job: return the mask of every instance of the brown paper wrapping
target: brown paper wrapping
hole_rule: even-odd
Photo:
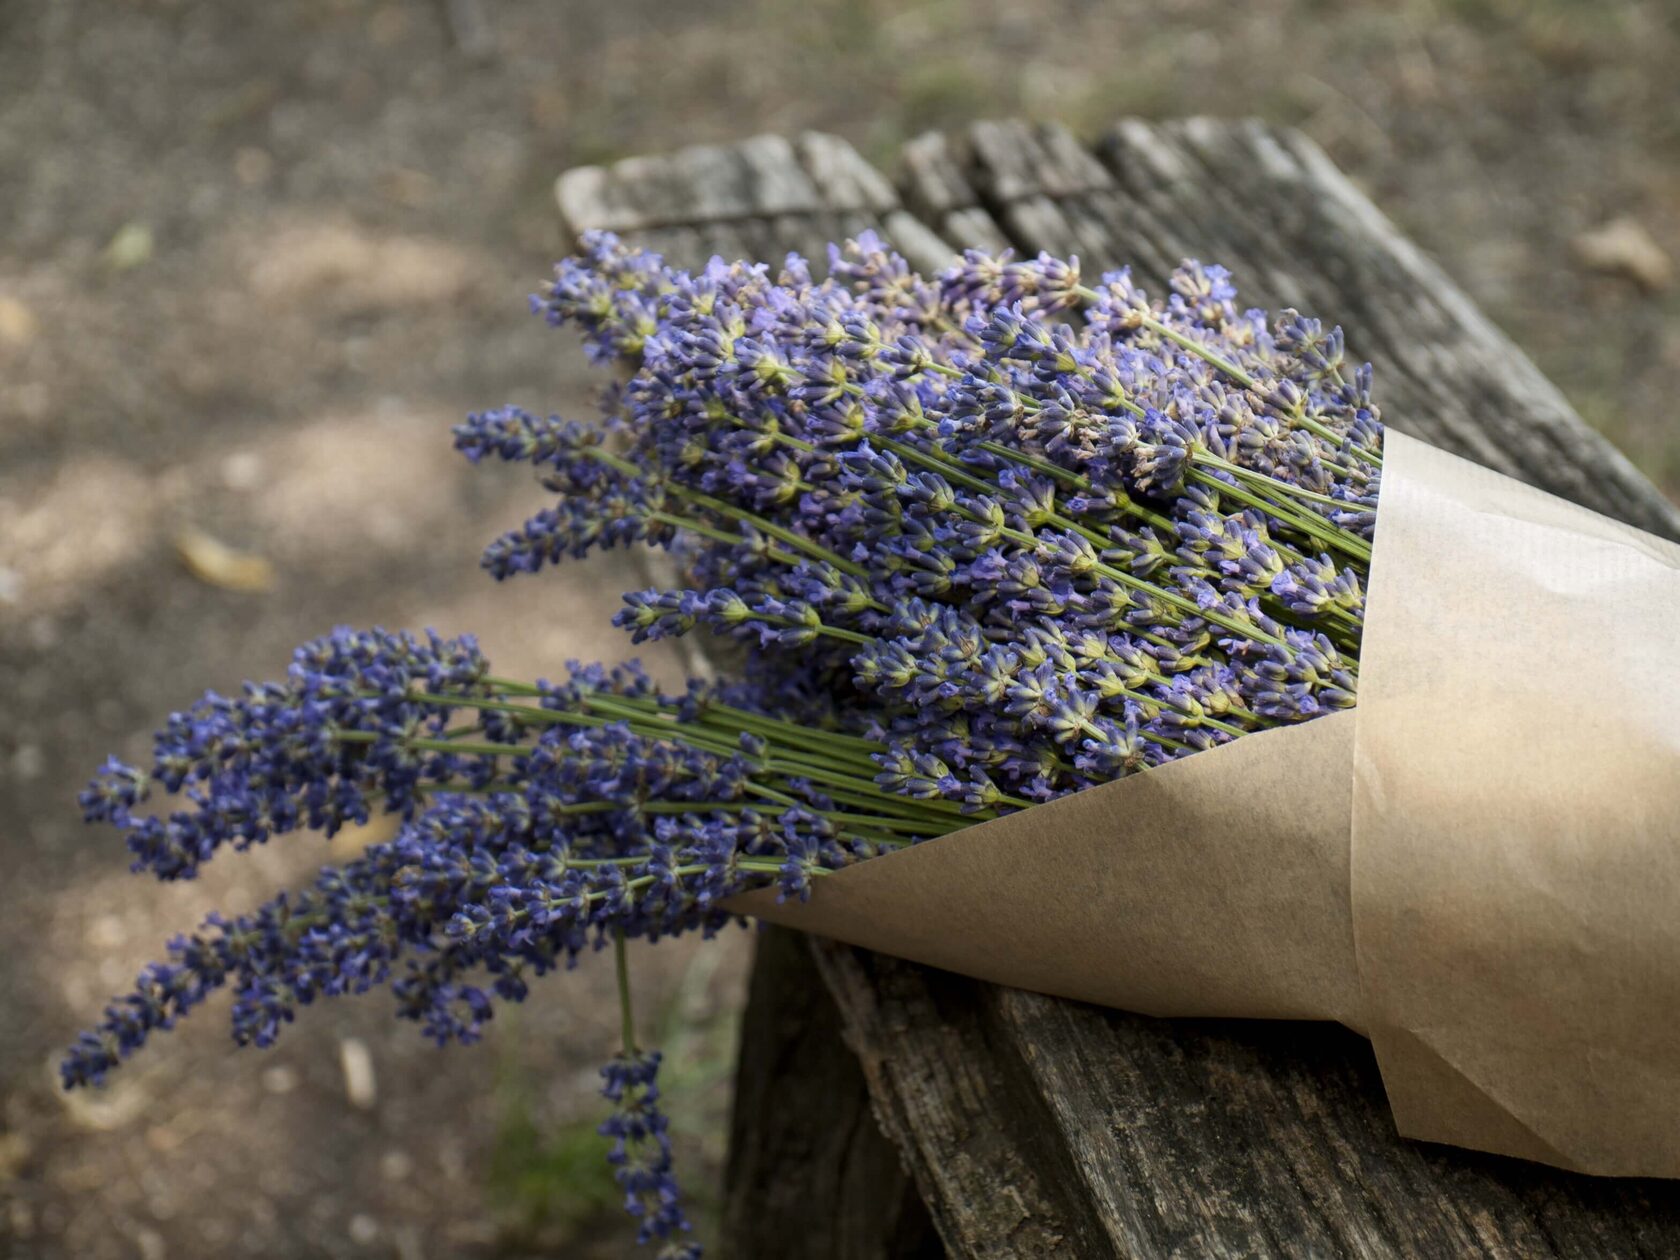
[[[1680,548],[1389,431],[1356,711],[1265,733],[853,867],[821,880],[808,903],[777,904],[770,889],[734,898],[731,909],[979,978],[1147,1014],[1336,1020],[1371,1037],[1400,1133],[1601,1174],[1680,1177],[1680,661]]]

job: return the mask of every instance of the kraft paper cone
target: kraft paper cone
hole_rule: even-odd
[[[1367,1023],[1400,1132],[1603,1174],[1680,1176],[1680,658],[1680,548],[1393,433],[1388,444],[1364,646],[1351,831],[1354,920]]]
[[[1371,1037],[1400,1133],[1601,1174],[1680,1176],[1680,676],[1671,628],[1680,621],[1680,548],[1389,432],[1356,710],[1243,740],[859,865],[820,880],[809,902],[777,904],[773,889],[735,897],[730,909],[979,978],[1151,1015],[1334,1019]]]

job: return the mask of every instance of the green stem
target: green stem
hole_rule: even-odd
[[[1192,600],[1174,591],[1167,590],[1099,560],[1093,567],[1093,571],[1169,604],[1188,616],[1210,622],[1238,635],[1282,646],[1285,640],[1266,633],[1256,626],[1244,624],[1211,609],[1202,609]],[[1040,544],[1035,535],[1005,526],[998,531],[1003,535],[1025,546],[1035,548]]]
[[[791,778],[801,778],[845,788],[849,791],[877,797],[883,801],[914,801],[927,810],[979,821],[995,817],[995,811],[987,810],[966,816],[956,804],[940,799],[913,798],[885,792],[872,782],[843,776],[817,766],[805,766],[773,758],[766,767],[770,772]],[[1012,805],[1018,804],[1012,799],[1005,798]],[[1024,801],[1016,807],[1026,808]]]
[[[863,755],[886,750],[886,744],[830,728],[813,727],[770,715],[757,713],[712,699],[699,706],[702,718],[719,715],[747,729],[761,728],[763,734],[794,739],[816,739]],[[670,707],[653,698],[612,695],[613,703],[623,707],[635,707],[645,714],[678,722]],[[496,690],[532,698],[540,698],[550,693],[530,683],[488,675],[482,681]]]
[[[615,927],[613,932],[618,995],[621,1011],[623,1047],[625,1056],[636,1056],[639,1052],[636,1041],[630,987],[625,934],[622,927]]]
[[[1372,549],[1368,543],[1317,514],[1294,504],[1280,504],[1275,499],[1266,497],[1247,485],[1234,485],[1196,467],[1193,462],[1188,475],[1206,486],[1277,518],[1283,523],[1296,529],[1326,546],[1341,551],[1354,560],[1369,564]],[[1238,482],[1243,481],[1239,469]]]
[[[471,696],[455,696],[424,692],[410,692],[410,698],[428,703],[506,713],[523,722],[541,725],[565,725],[597,729],[620,719],[606,716],[543,708],[530,705]],[[706,751],[728,756],[739,750],[726,741],[706,738],[707,734],[690,726],[677,730],[668,729],[665,723],[650,724],[632,719],[626,723],[634,733],[658,739],[672,739]],[[501,752],[520,751],[516,746],[495,746]]]
[[[803,804],[795,798],[787,794],[759,783],[749,781],[743,784],[744,791],[781,805],[793,807],[798,807]]]
[[[454,752],[496,757],[506,755],[515,755],[528,751],[523,746],[477,743],[417,737],[405,737],[400,741],[405,747],[426,751]],[[336,730],[330,736],[336,741],[349,743],[374,743],[387,737],[380,732]]]
[[[751,525],[762,533],[780,540],[855,577],[862,579],[867,577],[866,570],[794,531],[789,530],[753,513],[665,478],[659,484],[670,493],[732,519]],[[643,472],[629,461],[598,448],[590,448],[590,456],[631,478],[643,477]]]
[[[906,810],[962,815],[959,807],[949,802],[920,800],[882,791],[871,779],[845,773],[823,754],[804,754],[797,750],[777,749],[761,764],[764,773],[787,779],[805,779],[840,787],[886,807],[886,812],[902,813]],[[411,693],[416,699],[445,704],[476,704],[480,707],[509,712],[529,721],[569,723],[597,726],[605,723],[604,719],[514,704],[436,695],[432,693]],[[402,738],[403,746],[426,751],[460,752],[488,756],[514,755],[529,751],[525,746],[451,741],[420,737]],[[739,750],[727,744],[717,745],[695,739],[691,725],[677,730],[668,729],[636,732],[688,743],[703,750],[731,756]],[[373,743],[385,737],[376,731],[337,731],[333,737],[344,743]],[[967,816],[977,821],[996,816],[993,810]],[[1024,809],[1027,803],[1005,798],[1010,805]],[[785,803],[798,804],[793,798],[783,798]]]
[[[695,519],[661,511],[650,512],[648,519],[685,529],[716,541],[732,545],[740,545],[748,542],[745,537],[718,529]],[[802,563],[805,558],[775,547],[768,547],[767,554],[773,559],[790,567]]]
[[[867,759],[871,752],[884,750],[884,745],[864,740],[835,731],[812,727],[801,727],[775,719],[760,719],[752,715],[718,714],[714,717],[712,712],[703,711],[700,717],[701,722],[714,722],[723,729],[743,730],[770,738],[792,740],[846,757]]]
[[[769,720],[761,724],[735,719],[741,723],[731,727],[726,719],[707,724],[704,719],[698,723],[683,722],[667,709],[652,702],[602,693],[594,693],[583,697],[583,703],[606,713],[624,716],[633,721],[643,717],[670,737],[682,738],[675,732],[701,730],[697,733],[706,734],[713,730],[727,730],[739,735],[742,731],[778,741],[801,753],[814,755],[820,753],[827,760],[839,759],[873,767],[868,750],[852,748],[825,738],[816,739],[821,748],[800,747],[811,742],[812,735],[833,736],[836,741],[850,738],[837,733],[809,731],[789,724]],[[731,741],[731,751],[739,751]]]
[[[863,828],[855,827],[841,834],[864,840],[873,845],[895,849],[909,848],[912,842],[907,838],[889,835]]]
[[[928,803],[918,799],[889,793],[885,798],[893,804],[897,814],[907,821],[932,828],[944,827],[959,818],[968,819],[959,812],[954,818],[949,812],[936,810],[918,812],[918,808]],[[853,792],[837,786],[828,786],[823,793],[838,804],[867,809],[874,809],[883,798],[878,789],[871,795]],[[748,790],[755,790],[750,785]],[[790,803],[796,803],[789,798]]]
[[[927,834],[930,826],[939,827],[943,823],[933,824],[917,819],[893,818],[875,815],[828,811],[822,811],[822,816],[834,822],[856,824],[888,831],[908,832],[914,834]],[[958,828],[948,828],[936,834],[946,834],[949,830]]]

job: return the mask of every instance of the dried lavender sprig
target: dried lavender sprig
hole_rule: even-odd
[[[490,967],[500,996],[523,997],[522,969],[545,970],[604,932],[650,935],[716,923],[719,899],[772,871],[787,896],[847,862],[995,811],[1056,795],[1353,700],[1363,575],[1381,460],[1368,368],[1344,375],[1340,336],[1290,313],[1272,331],[1234,308],[1222,271],[1187,265],[1164,306],[1148,303],[1122,272],[1085,291],[1075,262],[969,259],[931,283],[869,240],[831,257],[834,280],[818,287],[797,259],[773,282],[764,268],[716,264],[693,277],[601,238],[588,261],[564,264],[544,313],[585,324],[596,356],[629,362],[633,376],[598,428],[497,412],[463,428],[461,449],[540,463],[562,502],[492,548],[486,563],[500,576],[598,547],[638,542],[676,549],[695,589],[635,594],[622,620],[648,638],[706,625],[749,638],[754,683],[734,706],[662,699],[636,679],[530,690],[491,678],[467,653],[377,642],[333,652],[327,687],[251,689],[240,702],[213,697],[172,726],[153,768],[166,789],[196,782],[200,807],[159,823],[130,816],[148,776],[113,764],[89,792],[89,812],[120,821],[145,865],[187,876],[222,843],[248,844],[305,822],[331,828],[381,805],[404,813],[403,849],[349,875],[325,873],[319,903],[294,916],[283,899],[262,924],[235,928],[222,947],[191,943],[175,969],[147,973],[77,1072],[174,1018],[232,974],[243,978],[235,1025],[261,1041],[313,994],[383,982],[393,941],[426,955],[398,985],[405,1009],[439,1035],[476,1035],[490,1000],[460,978],[475,964]],[[632,1195],[662,1191],[659,1139]],[[653,1083],[626,1036],[625,1083]],[[1045,318],[1084,304],[1082,331]]]
[[[109,763],[83,796],[88,815],[148,835],[142,804],[149,791],[188,792],[196,806],[168,824],[201,844],[139,850],[143,862],[169,877],[187,876],[225,843],[243,847],[313,818],[297,801],[339,801],[323,822],[334,826],[384,805],[406,818],[395,840],[321,873],[313,888],[232,920],[213,915],[198,934],[171,942],[169,962],[150,965],[71,1051],[62,1066],[66,1086],[91,1085],[222,987],[235,990],[233,1029],[239,1044],[271,1045],[301,1004],[390,984],[400,1009],[437,1040],[476,1040],[498,1000],[522,1000],[529,975],[555,970],[601,940],[720,928],[728,919],[720,903],[748,887],[775,884],[783,896],[807,896],[813,881],[854,860],[967,825],[957,806],[887,793],[872,779],[883,744],[835,729],[807,728],[696,683],[681,697],[661,697],[635,668],[574,667],[566,684],[522,684],[495,677],[472,641],[343,631],[300,649],[286,683],[251,685],[238,701],[215,697],[170,720],[147,771]],[[675,1241],[683,1226],[651,1080],[658,1059],[631,1043],[607,1071],[615,1165],[648,1239],[696,1256],[699,1250]],[[825,779],[845,785],[844,808],[826,793]],[[450,720],[465,710],[478,720],[465,727]],[[470,981],[474,970],[488,971],[488,987]]]
[[[243,702],[218,702],[174,719],[162,734],[151,772],[108,764],[83,798],[90,817],[110,821],[132,835],[146,825],[136,814],[152,785],[175,791],[193,784],[198,837],[219,826],[223,832],[189,864],[148,862],[166,876],[188,874],[221,843],[257,844],[276,828],[250,826],[252,818],[281,816],[284,802],[302,796],[355,797],[338,815],[365,816],[376,801],[401,810],[409,821],[395,850],[371,850],[364,865],[352,864],[357,905],[370,914],[401,909],[389,896],[393,871],[433,862],[457,843],[483,853],[553,853],[552,874],[588,870],[635,890],[655,852],[636,839],[656,831],[667,845],[689,826],[733,828],[749,845],[716,852],[734,874],[782,872],[795,857],[800,865],[789,891],[802,891],[811,876],[877,848],[951,831],[965,820],[937,813],[937,804],[884,793],[868,776],[873,764],[835,759],[844,734],[825,731],[828,747],[808,765],[796,747],[771,748],[761,735],[728,727],[701,734],[698,715],[711,699],[705,687],[692,686],[683,706],[658,699],[639,672],[576,667],[568,684],[521,686],[542,700],[541,708],[486,698],[489,670],[471,641],[343,632],[301,649],[288,684],[252,686]],[[100,1046],[131,1049],[150,1027],[166,1027],[240,958],[247,929],[237,930],[232,955],[182,989],[180,971],[149,1003],[137,999],[138,1025],[118,1011]],[[812,863],[804,834],[784,832],[793,857],[763,865],[761,820],[778,813],[788,826],[806,827],[828,858]],[[275,905],[287,944],[334,921],[332,900],[316,920]],[[477,708],[491,721],[485,741],[466,738],[473,728],[444,728],[448,713]],[[845,786],[848,799],[869,799],[873,812],[835,808],[819,785],[825,777]],[[713,720],[740,712],[785,735],[800,729],[775,718],[720,704]],[[616,715],[575,711],[592,703],[651,719],[642,733]],[[476,886],[488,894],[516,873],[505,864]],[[106,1057],[83,1060],[72,1076],[83,1080]],[[686,877],[713,869],[704,862],[671,867]],[[418,691],[421,686],[460,685],[460,693]],[[328,871],[324,891],[338,889],[342,879]],[[607,895],[584,890],[580,908]],[[426,903],[433,923],[442,903]],[[862,758],[875,745],[857,740]]]
[[[1261,382],[1248,374],[1242,367],[1219,354],[1202,341],[1153,316],[1138,314],[1138,326],[1166,339],[1196,355],[1245,388],[1259,393],[1264,388]],[[1344,435],[1336,434],[1295,407],[1287,413],[1302,429],[1324,440],[1341,444],[1345,441]],[[1357,458],[1379,469],[1382,463],[1381,452],[1358,442],[1346,443],[1346,449]],[[1078,296],[1095,305],[1105,301],[1105,294],[1080,286],[1075,291]]]
[[[861,487],[844,481],[845,453],[868,440],[881,449],[904,450],[907,462],[939,470],[958,487],[1000,489],[1002,477],[1017,477],[1023,465],[978,446],[978,441],[1008,451],[1013,432],[999,433],[1004,442],[991,441],[990,429],[956,432],[956,445],[942,426],[953,413],[943,400],[963,396],[957,386],[972,380],[994,391],[1006,390],[1032,407],[1033,415],[1046,415],[1055,394],[1038,396],[1046,363],[1010,347],[990,330],[1001,327],[997,305],[1020,300],[1020,291],[993,297],[990,306],[962,306],[935,292],[882,252],[862,248],[835,258],[835,274],[858,291],[848,297],[829,287],[815,292],[795,261],[774,285],[764,270],[715,264],[700,278],[647,264],[639,283],[646,336],[638,337],[631,384],[620,396],[633,405],[607,419],[605,433],[620,433],[635,450],[635,465],[693,481],[708,494],[734,499],[740,491],[755,510],[819,541],[831,551],[849,547],[873,578],[840,606],[826,605],[810,587],[816,622],[793,627],[785,617],[754,617],[753,595],[732,606],[741,619],[730,628],[761,636],[761,670],[782,647],[818,648],[827,628],[850,628],[927,657],[897,625],[904,581],[913,580],[920,592],[943,601],[960,599],[964,559],[951,557],[933,530],[931,550],[923,542],[904,550],[913,525],[909,500],[901,513],[895,495],[915,487]],[[1205,514],[1218,496],[1219,477],[1200,477],[1214,497],[1190,504],[1217,528],[1212,533],[1183,516],[1185,498],[1173,504],[1173,542],[1128,534],[1110,540],[1114,492],[1097,486],[1085,473],[1090,464],[1056,457],[1076,470],[1056,482],[1068,487],[1076,478],[1110,496],[1086,493],[1082,502],[1107,502],[1107,516],[1090,517],[1083,505],[1071,516],[1059,511],[1057,521],[1004,523],[1014,536],[998,536],[1008,555],[1032,556],[1032,564],[1050,563],[1041,580],[1058,584],[1072,576],[1074,596],[1081,601],[1096,595],[1110,609],[1117,597],[1101,585],[1127,586],[1098,574],[1095,587],[1064,571],[1042,537],[1044,527],[1116,544],[1099,562],[1117,559],[1153,588],[1161,578],[1147,579],[1155,563],[1174,567],[1174,581],[1202,583],[1193,609],[1212,618],[1191,617],[1191,608],[1132,586],[1142,602],[1141,619],[1125,631],[1160,657],[1148,683],[1164,692],[1142,703],[1140,712],[1157,748],[1179,754],[1205,744],[1178,736],[1185,720],[1207,724],[1163,680],[1197,670],[1229,670],[1248,692],[1234,708],[1252,714],[1231,725],[1234,729],[1307,716],[1326,704],[1349,703],[1357,665],[1351,655],[1326,655],[1314,637],[1290,638],[1289,623],[1317,623],[1342,654],[1350,654],[1356,643],[1361,583],[1324,558],[1307,559],[1282,540],[1269,552],[1262,533],[1259,552],[1230,533],[1235,516],[1221,524]],[[728,554],[702,547],[683,549],[728,585],[769,592],[769,600],[785,600],[788,577],[821,573],[810,566],[767,566],[761,553],[739,550]],[[672,591],[649,596],[628,624],[637,632],[679,633],[708,618],[699,598]],[[1032,766],[1053,766],[1066,789],[1093,781],[1070,773],[1070,761],[1047,748],[1028,754],[1033,740],[1064,733],[1069,728],[1052,715],[1016,754],[981,751],[980,755],[1033,777]],[[1076,306],[1077,296],[1046,299],[1058,282],[1054,264],[1036,263],[1005,266],[1015,289],[1034,289],[1039,307]],[[945,745],[938,732],[957,703],[941,671],[913,684],[922,710],[932,698],[936,715],[926,746]],[[1090,382],[1089,366],[1076,359],[1081,350],[1058,331],[1012,316],[1027,341],[1045,346],[1080,369],[1066,379]],[[848,495],[884,522],[885,557],[878,544],[851,531],[827,541],[828,521],[844,522]],[[1272,502],[1275,464],[1261,464],[1234,487],[1235,496]],[[1212,584],[1253,593],[1256,583],[1270,583],[1276,590],[1260,590],[1264,610],[1205,598]],[[851,673],[846,655],[817,650],[818,670],[839,678]],[[1310,533],[1342,524],[1298,512],[1286,503],[1284,514]],[[1148,364],[1116,342],[1097,363]],[[1167,367],[1188,381],[1204,380],[1192,372],[1201,361],[1186,354]],[[1065,617],[1063,595],[1032,595],[1036,608]],[[595,281],[589,264],[570,264],[570,284],[587,287]],[[1110,701],[1119,709],[1136,700],[1136,691],[1109,686]],[[914,311],[884,309],[921,284],[922,295],[907,303]],[[983,632],[1006,648],[1011,633],[986,621]],[[1329,482],[1317,471],[1301,488],[1313,497]],[[612,248],[597,241],[600,270],[612,270]],[[1232,638],[1217,643],[1198,627],[1206,624]],[[1263,528],[1260,516],[1243,518],[1241,529]],[[1072,693],[1064,701],[1080,710],[1090,701]],[[552,318],[565,315],[563,298],[548,308]],[[940,332],[936,338],[917,340],[913,328]],[[1048,461],[1016,444],[1017,453],[1047,465]],[[614,323],[609,310],[604,319],[594,315],[596,330]],[[1225,322],[1231,337],[1246,326]],[[1216,389],[1211,374],[1197,388]],[[811,611],[800,607],[801,621],[810,623]],[[1326,467],[1338,464],[1336,455],[1326,454]],[[926,430],[936,430],[938,442],[926,440]],[[879,282],[884,273],[896,277],[889,285]],[[1104,485],[1126,492],[1110,478]],[[843,509],[837,517],[826,503]],[[953,501],[935,510],[950,512]],[[1024,534],[1036,539],[1029,549]],[[1229,739],[1231,731],[1212,731]],[[713,437],[700,437],[709,426]]]
[[[672,1174],[672,1152],[667,1119],[657,1105],[660,1095],[656,1080],[662,1056],[657,1052],[642,1053],[635,1032],[625,933],[617,928],[612,934],[622,1027],[622,1052],[601,1071],[605,1082],[602,1095],[614,1104],[613,1115],[598,1128],[601,1135],[614,1140],[608,1160],[625,1195],[626,1210],[638,1220],[638,1245],[657,1241],[668,1244],[661,1250],[661,1260],[700,1260],[700,1247],[671,1241],[693,1228],[680,1206],[680,1190]]]

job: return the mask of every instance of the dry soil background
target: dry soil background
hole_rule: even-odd
[[[107,750],[136,755],[170,706],[282,669],[290,646],[337,623],[477,628],[504,673],[552,671],[567,656],[619,656],[625,644],[606,624],[625,575],[597,565],[494,589],[473,565],[479,545],[541,501],[523,479],[458,466],[446,427],[474,405],[580,406],[587,382],[579,353],[524,314],[523,298],[561,248],[548,187],[562,167],[690,142],[814,126],[841,132],[881,162],[915,130],[1010,112],[1058,118],[1091,132],[1118,114],[1253,113],[1304,127],[1527,348],[1582,409],[1672,490],[1680,485],[1680,312],[1668,259],[1680,250],[1680,19],[1673,4],[1439,0],[1330,5],[1305,0],[933,3],[845,0],[365,3],[360,0],[0,0],[0,1254],[22,1258],[615,1255],[623,1242],[594,1138],[594,1068],[614,1037],[609,976],[599,967],[555,980],[475,1051],[433,1051],[377,997],[310,1012],[271,1054],[231,1051],[218,1005],[125,1071],[106,1095],[65,1100],[52,1086],[52,1056],[168,935],[214,905],[242,907],[305,873],[322,849],[308,836],[220,866],[193,887],[132,879],[112,838],[79,825],[72,792]],[[662,947],[641,959],[643,1008],[685,1067],[679,1123],[696,1185],[716,1178],[730,1039],[748,941],[709,951]],[[178,551],[185,530],[251,553],[272,567],[270,590],[245,594],[194,577]]]

